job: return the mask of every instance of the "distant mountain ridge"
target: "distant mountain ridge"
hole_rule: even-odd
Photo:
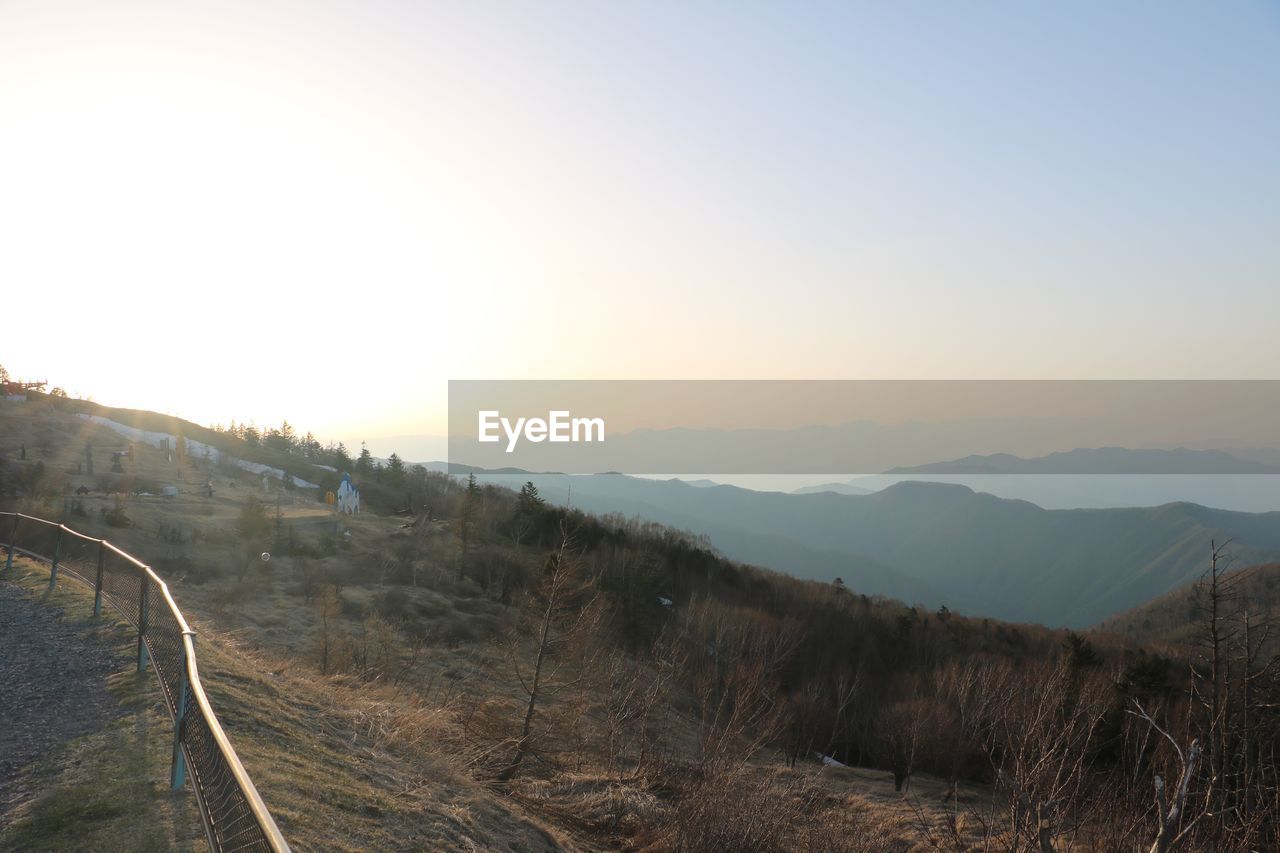
[[[1231,475],[1280,474],[1280,465],[1246,460],[1218,450],[1164,449],[1133,449],[1117,447],[1082,448],[1031,458],[1023,458],[1011,454],[971,455],[955,460],[890,469],[886,474],[967,474],[990,475],[1025,474],[1122,475],[1144,474]]]
[[[618,512],[705,534],[714,546],[731,558],[825,581],[841,576],[853,590],[1013,621],[1033,621],[1052,626],[1084,627],[1159,596],[1199,576],[1203,570],[1210,540],[1236,537],[1241,558],[1253,563],[1280,560],[1280,512],[1244,514],[1181,502],[1146,508],[1047,510],[1025,501],[1003,499],[958,485],[904,481],[871,495],[760,493],[731,486],[694,487],[677,480],[648,480],[615,475],[576,476],[526,474],[550,501],[599,513]],[[509,475],[482,475],[483,480],[518,486]]]
[[[791,494],[811,494],[829,492],[852,495],[863,495],[872,494],[876,489],[860,487],[851,482],[834,482],[802,487],[793,490]]]

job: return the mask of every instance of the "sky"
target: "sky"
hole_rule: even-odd
[[[387,453],[379,437],[444,433],[447,380],[546,378],[1276,378],[1280,356],[1280,3],[768,3],[84,2],[0,2],[0,365],[105,403],[171,412],[202,423],[280,422]]]

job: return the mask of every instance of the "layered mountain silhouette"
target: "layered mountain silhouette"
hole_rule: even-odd
[[[948,461],[893,468],[882,474],[861,476],[845,482],[798,488],[795,493],[830,492],[855,494],[881,490],[904,480],[923,480],[956,484],[1007,498],[1026,500],[1049,509],[1134,507],[1153,506],[1184,500],[1210,506],[1247,512],[1262,512],[1280,509],[1280,468],[1260,449],[1256,459],[1214,449],[1133,449],[1114,447],[1080,449],[1029,458],[1008,454],[971,455]]]
[[[1104,475],[1145,475],[1152,474],[1213,475],[1280,474],[1280,465],[1241,459],[1222,451],[1213,450],[1169,449],[1133,449],[1117,447],[1081,448],[1034,458],[1024,458],[1009,454],[972,455],[959,459],[916,466],[892,468],[886,474],[968,474],[991,475],[1026,474]]]
[[[1183,502],[1144,508],[1049,510],[1025,501],[1003,499],[959,485],[905,481],[869,495],[761,493],[731,486],[692,486],[678,480],[647,480],[618,475],[483,474],[480,479],[510,485],[532,479],[549,501],[601,513],[613,512],[652,520],[705,535],[716,548],[731,558],[819,580],[843,579],[855,591],[1008,620],[1040,622],[1052,626],[1085,627],[1164,594],[1199,577],[1207,565],[1211,539],[1235,538],[1237,558],[1252,563],[1280,559],[1280,512],[1238,513]]]

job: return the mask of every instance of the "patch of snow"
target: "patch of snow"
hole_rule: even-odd
[[[88,415],[80,413],[78,417],[106,427],[133,441],[160,448],[164,441],[176,442],[175,436],[167,433],[144,430],[119,423],[99,415]]]
[[[283,479],[285,475],[284,470],[261,463],[256,463],[228,455],[225,461],[238,467],[256,474],[267,474],[278,479]],[[294,476],[292,478],[294,485],[304,488],[318,488],[318,485]]]
[[[815,751],[814,756],[825,766],[846,768],[848,766],[829,756]]]
[[[226,454],[222,454],[218,449],[208,444],[190,439],[186,439],[187,456],[208,457],[213,462],[224,462],[256,474],[265,473],[282,480],[285,476],[284,470],[260,463],[256,463]],[[103,426],[133,441],[158,448],[163,447],[166,442],[171,446],[176,446],[177,436],[165,432],[149,431],[116,422],[102,416],[79,413],[78,417]],[[292,476],[293,484],[300,488],[319,488],[318,484],[312,483],[296,476]]]

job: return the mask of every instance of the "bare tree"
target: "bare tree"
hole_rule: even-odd
[[[562,522],[560,547],[546,559],[542,577],[534,596],[540,612],[536,630],[532,669],[528,673],[521,667],[517,644],[513,643],[512,661],[515,673],[527,698],[520,731],[511,760],[498,776],[503,780],[509,780],[517,774],[531,750],[535,736],[535,717],[541,704],[567,687],[579,683],[584,675],[584,659],[590,649],[593,630],[601,616],[599,592],[593,578],[587,575],[574,547],[571,535]],[[578,663],[577,670],[560,678],[569,662]]]
[[[1146,721],[1150,728],[1161,735],[1173,748],[1177,756],[1179,777],[1174,789],[1173,800],[1169,800],[1163,778],[1158,774],[1154,776],[1155,795],[1158,811],[1159,825],[1156,838],[1150,849],[1150,853],[1166,853],[1182,841],[1194,828],[1200,816],[1185,821],[1186,806],[1189,786],[1194,777],[1203,752],[1198,740],[1192,740],[1185,752],[1171,735],[1135,700],[1134,704],[1137,710],[1128,712]]]
[[[621,651],[614,651],[602,671],[605,679],[606,697],[603,709],[604,715],[606,750],[606,772],[612,774],[616,765],[620,772],[628,743],[634,747],[633,761],[637,772],[645,766],[651,746],[650,722],[658,706],[668,699],[674,668],[669,665],[652,666]]]
[[[1005,699],[995,710],[990,731],[989,751],[1002,786],[1009,792],[1009,808],[1013,850],[1028,844],[1045,853],[1054,850],[1058,837],[1074,835],[1083,823],[1082,809],[1089,793],[1089,758],[1098,726],[1109,706],[1109,685],[1094,676],[1075,672],[1064,655],[1056,663],[1038,664],[1020,672],[1009,666],[990,688]]]
[[[727,606],[708,599],[698,599],[685,608],[682,640],[687,650],[685,673],[698,709],[698,768],[704,776],[745,760],[778,735],[781,718],[776,698],[779,672],[799,646],[804,633],[798,623],[765,616],[757,611]]]
[[[1197,643],[1204,664],[1202,672],[1193,666],[1191,688],[1193,698],[1198,701],[1207,720],[1205,725],[1210,777],[1216,780],[1221,779],[1225,755],[1225,734],[1230,722],[1231,706],[1228,701],[1229,669],[1227,647],[1235,638],[1235,631],[1227,617],[1228,609],[1237,602],[1241,575],[1226,576],[1231,560],[1226,550],[1232,540],[1228,540],[1219,546],[1211,540],[1210,569],[1195,587],[1195,598],[1200,617],[1200,630]]]

